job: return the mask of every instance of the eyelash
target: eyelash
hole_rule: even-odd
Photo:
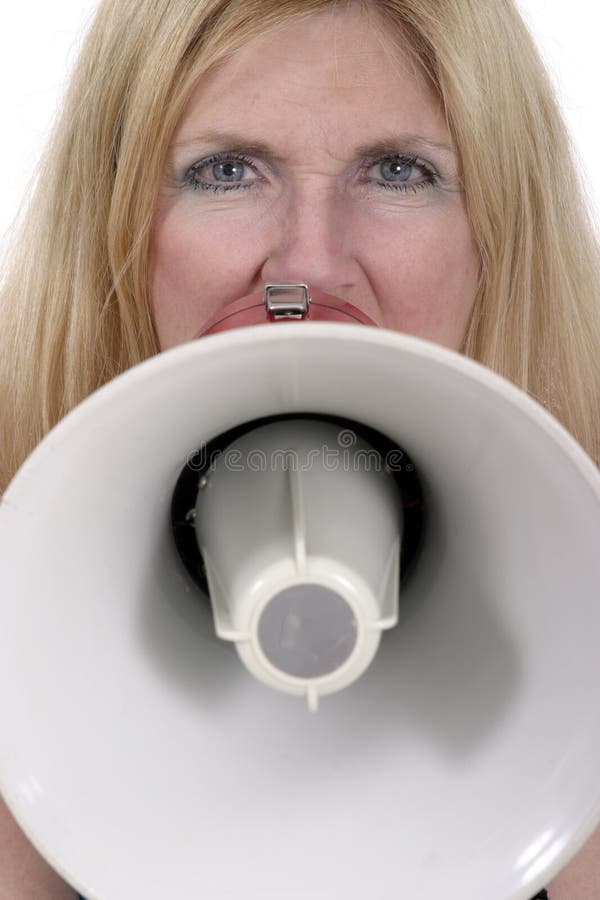
[[[361,172],[368,172],[373,166],[380,165],[385,162],[396,162],[402,166],[418,167],[423,170],[426,177],[424,181],[416,183],[375,181],[376,185],[380,188],[384,190],[398,191],[402,193],[407,193],[411,191],[416,194],[420,190],[433,187],[438,185],[438,176],[434,169],[416,156],[408,156],[401,154],[392,154],[370,160],[361,165]]]
[[[256,173],[256,168],[251,159],[241,154],[219,153],[198,161],[192,165],[186,174],[185,179],[185,185],[190,187],[194,190],[210,191],[214,193],[219,193],[230,192],[234,190],[246,190],[257,187],[257,182],[252,182],[247,184],[234,182],[230,183],[215,184],[208,182],[196,181],[196,173],[209,166],[224,162],[240,162],[246,165]]]
[[[184,185],[193,189],[216,193],[228,193],[232,191],[257,189],[261,183],[257,181],[246,183],[241,182],[217,183],[198,181],[196,177],[197,173],[212,165],[225,162],[238,162],[244,164],[258,174],[255,165],[251,159],[239,153],[219,153],[200,160],[192,165],[185,175]],[[376,186],[384,190],[405,193],[411,191],[416,194],[420,190],[438,185],[438,176],[434,169],[416,156],[408,156],[401,154],[392,154],[365,161],[360,165],[360,171],[365,173],[375,166],[390,161],[397,162],[401,165],[421,168],[426,176],[425,181],[416,183],[375,181]],[[362,183],[368,183],[367,179]]]

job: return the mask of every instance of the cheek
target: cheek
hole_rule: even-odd
[[[221,306],[249,292],[247,287],[259,262],[259,248],[248,241],[248,228],[241,222],[225,227],[205,216],[202,221],[185,210],[157,211],[153,226],[149,259],[149,287],[153,317],[160,348],[164,350],[190,339]]]
[[[386,327],[430,340],[457,350],[462,347],[476,295],[479,270],[478,255],[466,215],[461,214],[429,218],[421,223],[389,229],[384,241],[368,240],[369,267],[370,282],[379,299],[383,322]]]

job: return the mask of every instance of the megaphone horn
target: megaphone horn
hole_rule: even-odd
[[[566,863],[600,821],[600,709],[589,686],[599,681],[600,475],[585,453],[552,417],[516,387],[469,359],[416,338],[344,321],[299,321],[225,331],[163,353],[109,383],[65,418],[42,442],[11,483],[0,508],[0,697],[4,728],[0,761],[2,792],[21,827],[56,869],[89,900],[162,899],[172,896],[293,900],[381,898],[528,900]],[[302,469],[305,454],[327,445],[385,459],[381,438],[415,467],[424,527],[415,531],[412,571],[401,581],[398,552],[407,529],[403,486],[384,468],[328,467],[321,455]],[[210,605],[182,563],[172,532],[180,512],[197,544],[196,571],[210,586]],[[216,441],[223,451],[201,472],[194,453]],[[183,471],[194,483],[178,508],[177,484]],[[315,716],[288,693],[300,693],[313,706],[326,693]],[[244,462],[241,473],[226,463],[228,447]],[[344,449],[337,437],[347,431],[355,443]],[[257,450],[270,464],[249,467]],[[270,465],[279,450],[288,464]]]

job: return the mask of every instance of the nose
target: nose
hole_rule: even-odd
[[[283,205],[269,242],[261,271],[262,283],[307,283],[310,288],[343,297],[355,287],[359,276],[359,265],[354,257],[350,226],[344,215],[343,200],[334,190],[304,185],[296,188]]]

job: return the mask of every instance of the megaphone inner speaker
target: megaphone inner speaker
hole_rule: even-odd
[[[426,523],[426,508],[423,479],[410,455],[394,441],[380,431],[349,418],[308,412],[263,417],[243,423],[219,435],[202,447],[190,453],[174,487],[171,508],[171,527],[176,548],[184,567],[201,592],[207,597],[209,592],[206,575],[206,568],[198,544],[194,526],[195,510],[199,492],[214,460],[243,435],[272,423],[285,421],[330,423],[338,427],[341,432],[359,435],[380,455],[383,465],[387,465],[399,493],[401,510],[404,522],[400,563],[400,571],[402,583],[410,576],[424,542]]]
[[[352,421],[306,415],[256,421],[221,436],[207,449],[194,454],[177,482],[172,505],[173,534],[185,567],[210,598],[217,636],[234,642],[244,665],[262,682],[291,694],[305,696],[313,712],[320,696],[348,686],[366,670],[377,652],[381,632],[398,624],[401,558],[406,571],[421,544],[423,525],[422,491],[414,466],[402,449],[382,434]]]
[[[258,632],[261,648],[269,661],[281,671],[300,678],[312,678],[328,674],[339,668],[350,656],[356,644],[356,618],[351,607],[339,594],[319,584],[307,583],[286,588],[274,596],[260,617]]]

